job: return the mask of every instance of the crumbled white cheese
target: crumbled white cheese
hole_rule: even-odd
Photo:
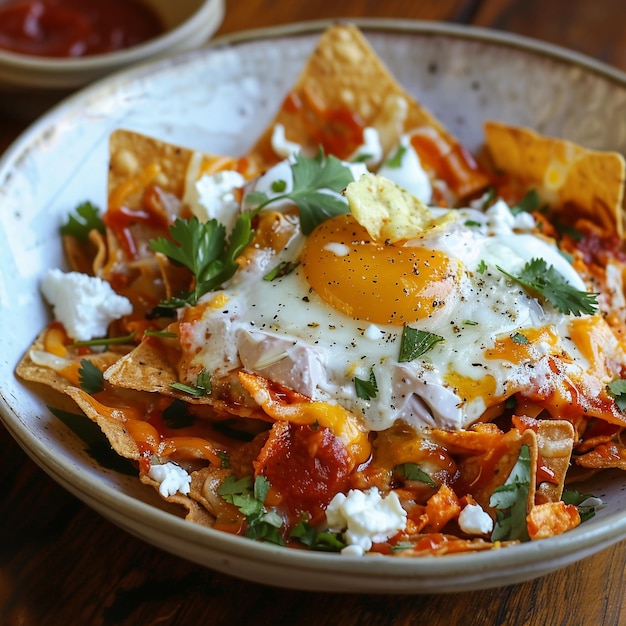
[[[490,533],[493,529],[493,521],[489,514],[485,512],[479,504],[467,504],[460,513],[458,520],[460,529],[465,533],[471,535],[481,535]]]
[[[105,336],[109,325],[113,321],[132,312],[132,304],[128,299],[117,294],[106,280],[78,272],[65,273],[58,269],[50,269],[44,277],[41,284],[41,290],[46,300],[52,305],[55,319],[62,323],[67,333],[72,339],[84,341]]]
[[[152,479],[160,483],[159,491],[164,498],[175,494],[179,492],[183,494],[189,494],[190,490],[191,476],[180,466],[172,462],[168,462],[164,464],[151,465],[148,475]]]
[[[241,173],[231,170],[225,170],[212,175],[205,174],[200,177],[190,189],[186,199],[192,212],[202,223],[214,219],[223,224],[230,230],[239,212],[239,203],[235,196],[235,190],[244,186],[245,180]]]
[[[407,512],[402,508],[399,498],[395,492],[390,492],[384,499],[380,494],[378,488],[374,487],[366,491],[356,490],[350,490],[347,495],[340,493],[336,494],[329,504],[326,510],[326,517],[329,528],[334,532],[343,532],[344,539],[349,546],[357,546],[365,552],[371,549],[373,543],[385,541],[406,527]],[[347,553],[355,554],[355,547]]]

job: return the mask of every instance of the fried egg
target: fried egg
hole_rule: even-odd
[[[455,211],[455,219],[444,221],[443,227],[426,231],[399,246],[374,240],[350,213],[323,221],[307,238],[300,232],[294,217],[290,234],[278,250],[260,245],[249,253],[246,264],[222,290],[205,295],[193,320],[181,323],[181,343],[189,365],[188,377],[204,368],[218,378],[242,367],[317,400],[336,402],[360,416],[368,429],[381,432],[402,419],[417,428],[464,429],[517,391],[544,383],[550,378],[550,355],[563,359],[572,378],[582,379],[591,365],[569,334],[571,318],[539,302],[497,268],[515,275],[531,258],[542,258],[560,272],[574,288],[586,290],[582,280],[552,243],[533,234],[534,219],[528,214],[514,215],[502,200],[485,211],[472,207]],[[425,353],[407,362],[400,357],[404,326],[437,335],[441,340]],[[358,394],[355,379],[377,382],[375,394]],[[286,262],[296,269],[267,281],[269,271]],[[430,207],[434,220],[447,211]],[[280,165],[275,176],[285,177],[285,167]],[[601,324],[601,315],[590,316]]]

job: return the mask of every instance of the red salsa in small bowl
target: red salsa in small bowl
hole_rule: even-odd
[[[138,45],[163,33],[165,29],[159,17],[153,9],[138,0],[10,0],[0,4],[0,49],[21,54],[50,57],[67,57],[72,58],[112,52]]]

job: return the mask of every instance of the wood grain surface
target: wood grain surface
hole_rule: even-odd
[[[281,590],[243,581],[199,567],[148,545],[110,524],[48,478],[23,452],[0,425],[0,626],[120,625],[218,625],[257,624],[318,626],[495,625],[626,625],[626,543],[622,543],[543,578],[523,584],[479,592],[444,595],[393,596],[389,595],[333,594]],[[489,27],[536,38],[581,52],[626,71],[626,2],[618,0],[226,0],[226,17],[218,34],[312,19],[356,17],[384,17],[435,20]],[[24,123],[0,116],[0,152],[24,129]]]

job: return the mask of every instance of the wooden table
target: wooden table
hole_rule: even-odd
[[[547,577],[516,586],[478,592],[449,595],[398,596],[340,595],[275,589],[238,580],[189,563],[147,545],[115,527],[58,486],[27,458],[4,429],[0,426],[0,624],[8,626],[186,624],[229,625],[242,624],[376,626],[473,624],[540,625],[567,624],[626,624],[625,575],[626,541]],[[227,15],[218,34],[309,19],[348,17],[385,17],[437,20],[484,26],[534,37],[579,51],[626,71],[626,7],[623,0],[346,0],[227,0]],[[0,117],[0,151],[24,128],[21,122]]]

